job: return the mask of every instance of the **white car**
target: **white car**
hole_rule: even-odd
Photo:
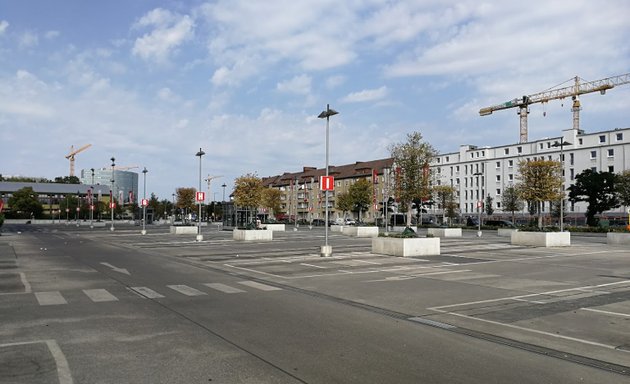
[[[356,223],[354,219],[346,218],[344,222],[344,225],[355,225]]]

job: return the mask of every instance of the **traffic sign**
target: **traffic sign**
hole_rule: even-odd
[[[205,199],[205,192],[196,192],[196,201],[199,202],[203,202]]]
[[[148,206],[148,199],[142,199],[141,202],[141,204],[143,207]]]
[[[320,176],[320,190],[325,191],[334,191],[334,177],[332,176]]]
[[[110,202],[109,204],[109,208],[114,208],[116,207],[116,203],[114,202]]]

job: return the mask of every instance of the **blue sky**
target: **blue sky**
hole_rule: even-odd
[[[325,123],[316,117],[329,104],[341,113],[331,119],[330,164],[342,164],[388,157],[388,146],[404,140],[407,133],[418,130],[440,153],[455,152],[463,144],[486,146],[509,144],[519,141],[517,111],[507,110],[480,118],[478,109],[556,86],[578,76],[589,81],[630,72],[630,3],[624,0],[507,2],[503,1],[381,1],[278,0],[174,1],[124,0],[92,1],[0,0],[0,174],[53,177],[69,174],[68,154],[70,146],[93,145],[76,157],[76,169],[108,166],[113,155],[118,165],[147,167],[147,190],[168,199],[177,187],[198,186],[198,149],[204,148],[203,177],[220,175],[211,190],[220,200],[223,182],[231,188],[234,178],[251,172],[263,177],[301,170],[302,166],[324,167]],[[582,128],[590,132],[630,126],[630,84],[600,94],[582,96]],[[531,106],[529,138],[555,137],[571,126],[570,100]]]

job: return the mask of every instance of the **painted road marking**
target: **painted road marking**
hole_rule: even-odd
[[[0,344],[0,348],[34,344],[45,343],[47,346],[55,362],[59,384],[73,384],[73,380],[67,360],[56,340],[39,340],[37,341],[23,342]]]
[[[589,308],[581,308],[581,310],[588,311],[605,314],[616,316],[625,317],[630,318],[630,313],[623,313],[615,312],[600,310]]]
[[[67,304],[67,301],[63,297],[59,291],[55,291],[53,292],[35,292],[35,296],[40,305],[44,306],[51,305],[60,305]]]
[[[326,267],[316,265],[305,263],[300,263],[300,265],[311,267],[317,268],[320,269],[325,269]]]
[[[191,287],[184,285],[167,285],[167,287],[172,289],[187,296],[196,296],[207,295],[206,293]]]
[[[89,289],[87,290],[83,290],[84,293],[94,302],[105,302],[118,301],[118,298],[117,298],[104,289]]]
[[[203,285],[221,292],[230,294],[235,293],[242,293],[246,291],[233,287],[220,283],[205,283],[207,284],[203,284]]]
[[[145,287],[131,287],[131,289],[143,297],[145,297],[151,299],[163,298],[166,297],[149,288]]]
[[[281,288],[276,287],[260,283],[253,281],[242,281],[238,283],[240,284],[254,288],[264,291],[270,291],[281,290]]]

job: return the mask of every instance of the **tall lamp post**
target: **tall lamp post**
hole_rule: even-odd
[[[480,237],[482,236],[481,223],[482,208],[483,194],[483,189],[481,188],[480,177],[480,176],[484,176],[482,172],[477,172],[473,174],[473,176],[477,176],[478,196],[477,206],[478,216],[478,229],[477,236]]]
[[[143,198],[142,202],[143,210],[143,227],[141,232],[142,236],[146,234],[146,202],[147,204],[146,197],[146,175],[148,171],[145,166],[142,172],[143,174]]]
[[[90,228],[93,228],[93,223],[94,203],[94,175],[95,169],[91,167],[91,186],[89,195],[90,223]]]
[[[318,116],[318,118],[326,118],[326,128],[325,159],[325,176],[328,177],[329,175],[329,121],[330,117],[340,113],[330,108],[329,104],[327,104],[326,110],[322,111]],[[328,238],[329,216],[329,192],[327,189],[325,192],[325,244],[321,250],[321,256],[326,257],[332,255],[332,247],[328,245]]]
[[[173,192],[172,197],[172,201],[171,218],[171,225],[174,225],[175,223],[175,195]]]
[[[560,157],[562,182],[561,187],[560,210],[559,216],[560,228],[560,232],[564,232],[564,226],[563,222],[564,214],[564,197],[565,199],[564,184],[565,179],[564,172],[564,164],[563,147],[566,145],[571,145],[571,143],[565,141],[562,137],[560,142],[556,141],[552,146],[558,148],[556,147],[560,147]]]
[[[113,156],[111,159],[112,165],[111,163],[112,171],[111,180],[110,201],[111,220],[111,224],[110,231],[114,231],[114,208],[115,204],[113,199],[114,193],[114,185],[115,179],[114,175],[115,169],[115,159]]]
[[[202,157],[206,153],[200,148],[198,152],[194,155],[199,157],[199,187],[198,191],[202,192],[201,191],[202,185]],[[199,207],[198,210],[198,229],[196,239],[199,242],[203,240],[203,236],[201,234],[201,210],[202,202],[200,199],[198,202]]]
[[[383,204],[383,208],[384,226],[386,232],[389,228],[388,217],[388,213],[389,191],[389,181],[391,169],[388,167],[383,167],[383,186],[382,190]]]

